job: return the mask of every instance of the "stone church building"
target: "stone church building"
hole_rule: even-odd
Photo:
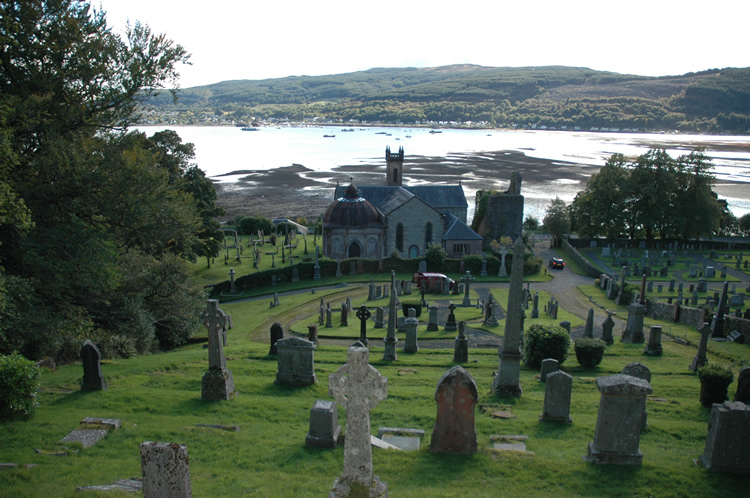
[[[395,249],[402,258],[422,258],[430,244],[440,244],[450,258],[460,258],[468,254],[481,254],[482,238],[467,225],[467,212],[468,204],[461,185],[423,185],[410,187],[402,185],[404,152],[403,147],[393,154],[387,146],[386,155],[387,171],[385,185],[373,186],[337,185],[334,194],[335,201],[329,206],[323,218],[323,254],[332,259],[362,258],[377,259],[388,257]]]

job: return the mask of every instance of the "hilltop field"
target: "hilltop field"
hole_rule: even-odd
[[[332,329],[320,328],[321,340],[315,351],[315,386],[293,387],[276,384],[277,357],[269,355],[269,329],[276,321],[283,326],[286,337],[307,335],[307,324],[316,322],[321,297],[335,309],[349,297],[354,305],[386,306],[386,299],[367,303],[367,287],[372,277],[379,286],[389,279],[383,274],[333,277],[258,290],[256,297],[222,302],[220,307],[234,319],[225,351],[238,395],[227,402],[201,401],[201,378],[208,366],[204,331],[188,344],[172,352],[103,362],[102,368],[109,390],[84,394],[79,388],[82,372],[80,363],[43,371],[39,410],[34,419],[0,424],[0,462],[34,465],[0,470],[0,490],[9,496],[80,496],[76,488],[140,477],[139,444],[147,440],[187,444],[194,496],[324,496],[343,469],[343,447],[326,450],[305,447],[310,410],[316,399],[329,400],[327,378],[346,362],[346,348],[359,334],[358,322],[342,327],[336,314]],[[709,473],[692,462],[704,451],[709,410],[699,403],[699,381],[688,368],[695,354],[699,335],[694,328],[648,319],[645,325],[662,324],[664,353],[661,357],[643,356],[643,345],[616,343],[607,348],[603,362],[596,368],[579,367],[572,349],[561,368],[574,377],[570,426],[540,422],[545,385],[538,380],[539,371],[521,365],[522,397],[495,397],[490,388],[498,363],[497,347],[481,347],[476,343],[501,342],[504,320],[496,327],[483,327],[481,309],[457,308],[457,318],[478,334],[464,366],[478,384],[479,402],[475,413],[480,451],[472,456],[433,454],[428,449],[436,412],[434,397],[437,380],[452,365],[454,332],[425,332],[425,314],[420,325],[420,351],[414,355],[401,352],[404,337],[400,333],[397,362],[382,361],[384,330],[369,327],[370,363],[388,378],[388,398],[371,411],[372,434],[380,427],[417,428],[426,431],[419,452],[373,449],[375,474],[388,483],[391,496],[714,496],[740,496],[746,492],[748,477]],[[618,373],[630,362],[641,362],[651,369],[653,393],[647,400],[648,426],[641,435],[642,466],[595,466],[582,460],[594,435],[600,396],[595,383],[597,377]],[[561,302],[557,321],[541,311],[538,320],[527,317],[525,325],[571,321],[573,339],[580,337],[588,308],[595,308],[595,336],[600,335],[605,309],[616,313],[615,338],[620,337],[628,311],[607,301],[602,291],[571,262],[565,270],[526,276],[531,292],[540,291],[540,308],[553,296]],[[123,425],[90,448],[59,442],[86,417],[119,418]],[[735,374],[750,360],[750,345],[710,341],[708,362],[731,366]],[[472,302],[491,294],[503,307],[508,300],[507,278],[479,277],[471,289]],[[525,435],[528,453],[495,451],[490,437],[497,435]],[[204,282],[225,280],[227,266],[198,264],[195,271]],[[541,241],[534,249],[545,258],[556,253]],[[429,301],[445,307],[450,296],[426,296]],[[742,272],[731,280],[744,289],[748,275]],[[269,307],[274,289],[280,293],[280,306]],[[720,288],[721,280],[709,281],[708,295]],[[344,427],[346,412],[339,407],[339,423]],[[249,265],[242,266],[239,275],[254,271]],[[729,387],[730,399],[736,389],[736,380]]]

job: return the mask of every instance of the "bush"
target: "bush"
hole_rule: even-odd
[[[733,372],[727,367],[716,364],[709,364],[698,369],[698,375],[701,384],[700,393],[700,401],[702,405],[710,408],[715,403],[722,403],[728,399],[728,388],[733,380]]]
[[[570,338],[566,330],[560,326],[556,325],[546,325],[537,323],[532,325],[527,332],[525,336],[524,351],[524,361],[529,367],[540,369],[542,360],[548,358],[556,359],[561,366],[567,358],[568,352],[570,345]]]
[[[601,363],[606,346],[605,342],[599,339],[589,338],[582,338],[575,340],[574,347],[577,361],[582,367],[591,368],[595,367]]]
[[[0,355],[0,419],[29,418],[33,416],[38,406],[37,393],[40,377],[40,372],[33,362],[15,352],[10,355]]]

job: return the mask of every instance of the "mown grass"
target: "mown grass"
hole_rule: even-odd
[[[223,304],[222,308],[235,319],[226,350],[228,368],[232,370],[238,397],[224,402],[201,401],[201,378],[207,367],[207,351],[197,342],[173,352],[105,362],[102,368],[110,389],[104,392],[82,393],[78,390],[82,374],[81,365],[67,365],[43,374],[40,412],[30,421],[0,423],[0,461],[39,464],[31,469],[0,470],[0,494],[6,496],[73,496],[77,486],[103,484],[140,475],[139,444],[145,440],[175,442],[188,446],[193,491],[196,496],[324,496],[342,470],[343,448],[328,450],[305,448],[304,441],[309,426],[309,411],[316,399],[328,399],[327,378],[346,362],[346,348],[321,344],[315,351],[315,370],[319,383],[306,388],[275,385],[276,359],[267,355],[270,324],[277,321],[296,330],[317,319],[320,298],[336,303],[351,297],[355,306],[366,302],[366,285],[283,296],[279,307],[269,308],[269,298]],[[499,363],[496,349],[472,349],[466,367],[479,387],[480,404],[508,405],[515,419],[492,418],[491,410],[475,412],[480,451],[472,457],[431,453],[428,448],[436,413],[434,394],[438,379],[452,364],[453,350],[422,349],[416,354],[400,354],[397,362],[382,362],[382,342],[371,340],[370,363],[389,379],[389,396],[372,411],[372,432],[381,426],[421,428],[427,432],[420,451],[410,453],[373,449],[375,473],[388,483],[392,496],[605,496],[636,495],[677,496],[740,495],[750,481],[744,477],[710,474],[692,463],[704,450],[709,410],[699,404],[699,379],[687,368],[697,348],[665,340],[663,357],[643,357],[643,346],[617,343],[608,348],[603,362],[596,369],[579,368],[572,353],[562,368],[574,377],[571,416],[574,422],[568,426],[539,422],[546,387],[535,378],[539,372],[521,367],[522,398],[496,397],[491,392],[492,377]],[[653,393],[647,403],[649,425],[641,437],[642,467],[596,466],[581,460],[594,434],[600,396],[595,384],[596,377],[617,373],[633,360],[651,368]],[[121,418],[124,426],[94,446],[63,457],[35,453],[33,448],[60,449],[59,441],[86,416]],[[709,360],[738,367],[750,358],[747,345],[709,342]],[[491,451],[491,434],[528,434],[527,448],[533,455]],[[239,433],[196,427],[196,424],[240,425]],[[694,330],[677,331],[675,325],[662,323],[665,330],[682,334],[695,345],[698,338]],[[457,308],[458,319],[479,320],[475,308]],[[507,291],[492,289],[494,298],[507,303]],[[356,337],[360,328],[355,318],[346,333]],[[568,319],[576,326],[584,321],[561,313],[557,321]],[[371,337],[382,338],[386,331],[368,328]],[[596,300],[596,287],[581,289]],[[345,409],[339,408],[340,425],[345,425]],[[540,292],[540,309],[549,297]],[[486,331],[502,334],[503,325]]]

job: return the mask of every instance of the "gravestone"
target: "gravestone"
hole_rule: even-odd
[[[89,340],[85,340],[82,346],[80,354],[83,367],[83,375],[81,387],[81,391],[90,391],[107,390],[107,386],[101,371],[101,354],[96,345]]]
[[[628,316],[626,328],[623,332],[621,339],[621,342],[626,343],[633,343],[633,344],[645,342],[645,337],[643,331],[643,325],[646,312],[646,307],[642,304],[636,302],[628,305]]]
[[[343,472],[335,482],[329,496],[348,496],[355,493],[369,492],[369,496],[387,496],[387,483],[383,482],[373,473],[370,422],[370,411],[387,397],[387,378],[382,377],[376,369],[368,364],[369,352],[366,347],[351,346],[347,350],[348,362],[329,377],[329,395],[334,397],[346,410],[345,441]]]
[[[283,329],[280,323],[277,322],[272,325],[270,331],[270,344],[269,355],[277,355],[277,347],[276,345],[278,341],[284,338],[283,333]]]
[[[531,317],[533,319],[535,319],[539,317],[539,291],[536,291],[533,298],[533,307]]]
[[[596,427],[594,441],[589,443],[588,452],[584,459],[592,463],[599,464],[642,465],[642,455],[639,449],[640,436],[642,424],[642,415],[645,410],[646,396],[652,393],[652,389],[649,383],[642,379],[622,374],[617,374],[597,378],[596,383],[601,395]]]
[[[366,346],[368,345],[367,334],[367,320],[371,317],[371,313],[365,305],[361,305],[356,314],[357,317],[360,321],[360,336],[359,340],[362,344]]]
[[[292,337],[277,341],[276,345],[278,353],[278,368],[275,383],[297,386],[308,386],[317,383],[316,375],[314,371],[314,354],[315,344],[310,341],[296,337]]]
[[[464,363],[468,362],[468,339],[464,334],[466,322],[461,320],[458,325],[459,335],[455,338],[454,353],[453,362],[458,363]]]
[[[369,289],[368,296],[367,300],[370,301],[376,300],[376,286],[374,283],[374,278],[371,278],[371,281],[369,285]]]
[[[493,383],[493,392],[498,396],[507,395],[520,396],[522,392],[520,381],[520,366],[521,354],[520,350],[522,329],[521,293],[523,289],[523,261],[524,245],[520,236],[515,243],[512,263],[507,312],[502,349],[498,351],[500,357],[498,370]]]
[[[741,402],[724,401],[720,404],[713,404],[710,412],[708,426],[708,434],[703,454],[699,458],[699,463],[712,472],[729,472],[737,474],[750,474],[750,460],[747,455],[747,450],[750,445],[750,433],[747,429],[750,425],[750,407]]]
[[[317,345],[318,343],[318,325],[316,324],[308,324],[308,340],[313,343]]]
[[[704,279],[699,279],[697,285],[697,289],[696,287],[697,292],[707,292],[707,281]]]
[[[662,327],[660,326],[652,325],[650,328],[649,339],[646,347],[644,350],[643,354],[651,356],[661,356],[663,351],[661,341]]]
[[[707,266],[705,269],[705,277],[707,278],[711,278],[715,277],[715,268],[710,266]]]
[[[340,314],[340,324],[343,328],[348,326],[348,317],[350,308],[345,304],[347,303],[342,303]]]
[[[333,401],[321,400],[316,400],[313,405],[310,412],[310,417],[309,430],[305,440],[305,446],[324,448],[334,448],[336,447],[341,428],[338,422],[337,404]]]
[[[235,395],[232,372],[226,368],[226,360],[223,349],[223,341],[222,334],[225,330],[227,325],[227,319],[222,310],[218,308],[218,300],[208,300],[208,307],[201,315],[201,319],[208,331],[209,368],[202,378],[202,400],[227,400]]]
[[[637,362],[626,365],[620,373],[642,379],[650,383],[651,379],[651,374],[650,370],[647,366]],[[642,421],[641,425],[642,429],[648,426],[648,415],[644,405],[644,411],[642,415]]]
[[[669,292],[674,292],[675,288],[675,279],[671,279],[669,283]]]
[[[707,354],[707,345],[709,337],[711,333],[711,326],[705,321],[699,330],[701,338],[696,356],[694,357],[690,366],[690,370],[697,372],[698,368],[707,364],[708,363]]]
[[[449,312],[444,328],[445,331],[455,331],[457,328],[456,318],[454,313],[456,306],[451,302],[448,307]]]
[[[416,317],[416,310],[413,308],[409,308],[408,312],[409,316],[405,321],[406,337],[405,335],[404,353],[417,353],[419,349],[417,333],[418,321]]]
[[[727,304],[728,290],[728,283],[726,280],[723,285],[723,289],[721,295],[717,312],[712,324],[712,337],[717,338],[724,337],[724,330],[725,320],[724,316]]]
[[[330,303],[327,303],[327,306],[325,312],[326,319],[325,324],[325,328],[332,328],[332,311],[330,308]]]
[[[572,423],[570,416],[570,410],[572,387],[573,380],[572,376],[562,371],[558,370],[547,375],[543,411],[539,418],[540,421],[551,422],[560,422],[568,424]]]
[[[465,289],[464,290],[464,298],[462,303],[462,307],[472,307],[470,296],[470,286],[471,282],[475,280],[474,277],[471,276],[470,271],[466,271],[464,276],[462,277],[461,281],[464,285]]]
[[[192,493],[187,446],[174,443],[154,442],[147,441],[140,444],[140,453],[142,473],[143,491],[144,498],[169,497],[191,497]]]
[[[480,276],[484,276],[483,277],[488,275],[487,270],[487,260],[486,253],[482,252],[482,258],[480,270]]]
[[[438,307],[433,305],[428,307],[429,311],[429,317],[426,331],[439,331],[437,319],[438,320],[437,314],[438,316]]]
[[[587,319],[585,323],[585,327],[583,337],[589,338],[593,338],[594,316],[594,311],[591,307],[588,312]]]
[[[746,404],[750,404],[750,367],[743,367],[740,371],[738,377],[737,385],[737,389],[734,398],[734,402],[741,402]]]
[[[435,400],[437,404],[437,414],[431,438],[430,451],[438,453],[467,454],[474,454],[477,450],[477,435],[475,425],[475,407],[478,401],[478,392],[476,384],[471,375],[460,365],[456,365],[443,374],[438,383],[435,394]]]
[[[615,324],[611,313],[608,313],[607,317],[602,325],[602,335],[601,339],[608,345],[612,345],[614,342],[613,333],[613,329]]]
[[[548,375],[553,372],[559,370],[559,364],[558,360],[551,358],[547,358],[542,360],[540,374],[540,382],[546,382]]]
[[[376,312],[374,328],[384,328],[385,323],[384,322],[384,308],[382,307],[376,307]]]
[[[507,254],[507,249],[504,245],[501,249],[501,261],[499,270],[498,275],[498,277],[505,277],[507,276],[507,272],[505,263]]]
[[[320,298],[319,315],[319,320],[318,322],[321,326],[325,324],[325,311],[324,298]]]

